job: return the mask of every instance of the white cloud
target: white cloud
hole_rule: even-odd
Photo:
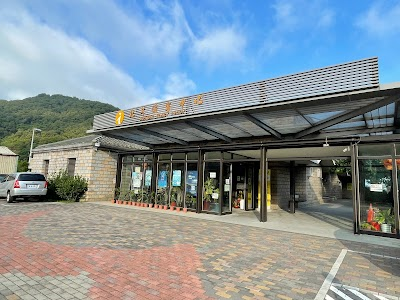
[[[152,96],[143,87],[128,75],[111,64],[103,54],[83,39],[69,36],[62,32],[36,22],[26,13],[13,13],[0,11],[0,39],[2,43],[0,50],[0,98],[7,99],[19,99],[41,93],[61,94],[106,102],[121,107],[138,105]]]
[[[168,78],[165,84],[165,95],[163,96],[163,100],[168,100],[190,95],[194,92],[196,88],[196,84],[190,79],[189,79],[185,73],[171,73],[168,77]]]
[[[398,35],[400,32],[400,3],[392,7],[384,7],[379,1],[379,4],[376,4],[370,7],[370,9],[359,17],[356,22],[356,26],[366,31],[369,35],[374,36],[389,36]]]
[[[215,30],[202,38],[198,38],[194,39],[191,51],[194,60],[207,64],[207,67],[212,69],[218,66],[232,62],[239,62],[243,60],[244,56],[244,51],[246,44],[246,38],[239,32],[232,28],[225,28],[221,29]]]
[[[323,30],[329,29],[334,23],[336,15],[332,9],[325,7],[321,1],[311,1],[307,0],[291,1],[276,0],[271,7],[273,10],[273,25],[267,32],[261,51],[262,55],[272,56],[287,47],[291,47],[293,41],[299,36],[303,36],[304,34],[308,37],[316,36],[322,32],[326,34]]]

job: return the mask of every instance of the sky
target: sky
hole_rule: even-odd
[[[15,100],[34,96],[41,93],[59,94],[108,103],[123,109],[281,76],[371,57],[378,57],[380,83],[400,82],[400,1],[338,0],[171,0],[0,0],[0,99]]]

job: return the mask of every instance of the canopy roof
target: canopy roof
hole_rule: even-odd
[[[399,127],[399,120],[398,102],[400,98],[400,84],[379,85],[377,57],[362,60],[248,84],[172,100],[118,112],[109,113],[95,116],[92,132],[98,133],[154,148],[177,145],[181,147],[207,143],[234,143],[245,140],[255,140],[267,142],[290,140],[299,140],[332,137],[355,137],[394,134]]]

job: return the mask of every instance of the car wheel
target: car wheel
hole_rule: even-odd
[[[10,192],[7,192],[7,198],[6,199],[7,203],[9,203],[13,202],[14,198],[14,197],[10,195]]]

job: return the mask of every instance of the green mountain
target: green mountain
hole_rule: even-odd
[[[27,169],[27,165],[33,128],[38,128],[42,130],[41,133],[35,133],[34,146],[58,141],[85,135],[87,130],[92,128],[93,117],[98,114],[114,111],[119,109],[114,106],[96,101],[92,101],[60,95],[55,95],[39,94],[37,96],[20,100],[11,100],[13,101],[0,100],[0,145],[6,146],[19,155],[19,170],[23,170]]]

